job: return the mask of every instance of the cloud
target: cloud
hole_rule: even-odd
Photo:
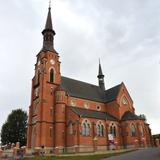
[[[160,2],[156,0],[153,2],[149,0],[120,0],[83,0],[79,1],[67,0],[69,1],[61,0],[52,3],[52,9],[53,25],[56,32],[55,41],[55,49],[59,52],[61,64],[61,72],[63,75],[92,83],[97,84],[98,62],[98,58],[101,58],[103,72],[105,75],[106,89],[124,81],[134,101],[137,114],[145,113],[150,123],[154,133],[160,132],[155,126],[158,125],[158,117],[160,101],[158,95],[160,95],[160,74],[159,70],[160,34]],[[0,32],[0,74],[4,76],[0,76],[0,96],[1,98],[0,105],[5,114],[1,113],[0,125],[4,122],[9,112],[13,109],[19,107],[27,110],[30,102],[31,84],[31,80],[34,74],[34,65],[36,61],[36,56],[42,46],[42,37],[41,32],[44,27],[48,8],[48,4],[42,0],[33,0],[24,1],[18,0],[6,0],[0,4],[0,17],[1,21]]]

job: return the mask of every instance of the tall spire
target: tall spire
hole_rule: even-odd
[[[103,76],[101,65],[100,60],[99,58],[99,66],[98,77],[97,75],[99,83],[99,87],[103,90],[105,90],[104,78],[104,74]]]
[[[46,22],[45,29],[49,29],[52,30],[52,23],[51,10],[51,1],[49,1],[49,5],[48,12],[47,21]]]
[[[45,28],[42,32],[43,36],[43,46],[42,50],[45,51],[50,51],[55,52],[54,47],[54,41],[55,31],[53,30],[52,23],[51,8],[51,2],[50,0],[49,5],[47,19],[46,21]]]

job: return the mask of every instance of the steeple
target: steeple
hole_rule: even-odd
[[[54,41],[55,31],[53,30],[52,23],[51,9],[51,5],[49,3],[48,13],[46,23],[45,28],[42,32],[43,38],[43,46],[42,51],[50,51],[55,52],[54,47]]]
[[[97,75],[99,83],[99,87],[103,90],[105,90],[104,78],[104,74],[103,76],[101,65],[100,60],[99,61],[99,66],[98,77]]]

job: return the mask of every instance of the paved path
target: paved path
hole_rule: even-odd
[[[118,156],[108,158],[102,159],[105,160],[160,160],[160,148],[151,148],[147,149],[143,149],[136,151],[125,154]]]

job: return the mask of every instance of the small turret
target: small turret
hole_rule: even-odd
[[[104,76],[102,72],[101,64],[100,63],[100,59],[99,62],[99,68],[98,77],[97,75],[99,83],[99,87],[103,90],[105,90]]]

